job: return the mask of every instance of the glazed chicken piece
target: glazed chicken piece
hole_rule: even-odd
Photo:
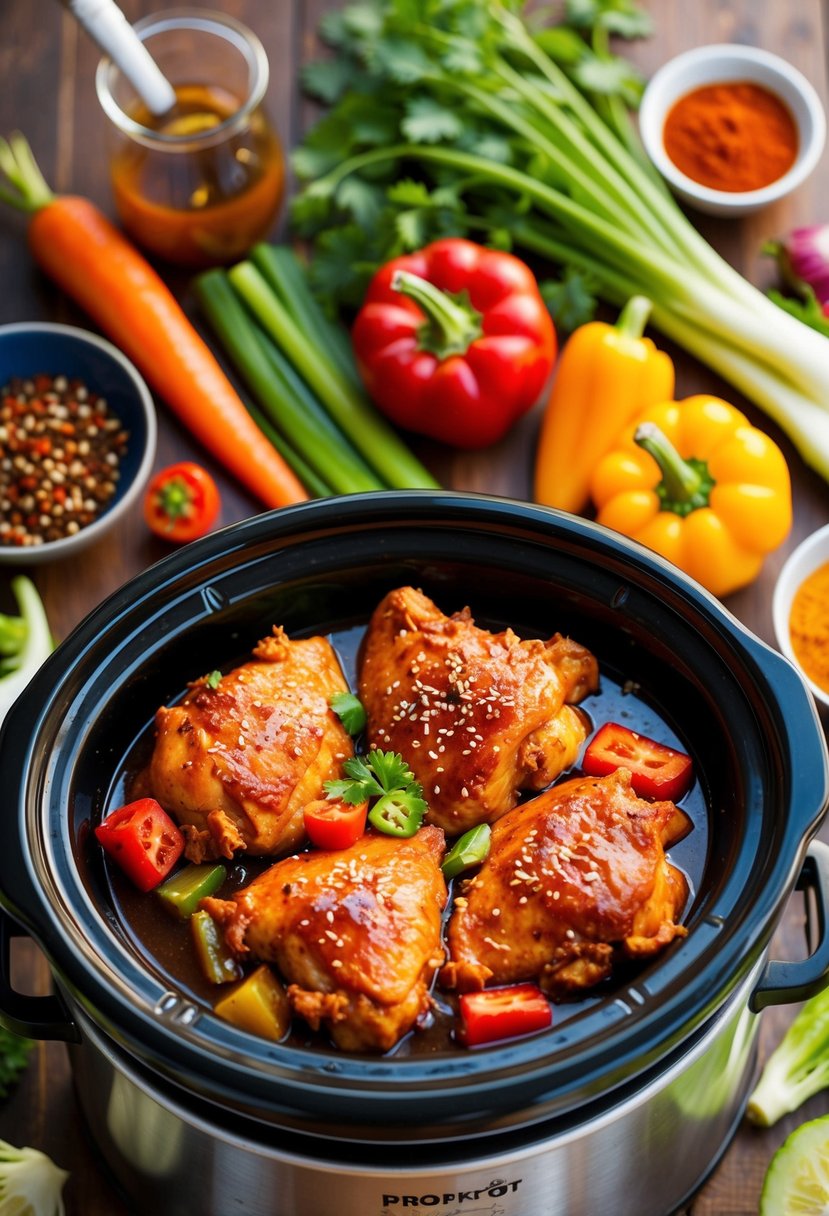
[[[400,753],[410,764],[429,804],[428,820],[454,836],[481,822],[493,822],[516,805],[520,789],[543,789],[575,761],[587,730],[583,714],[573,706],[598,686],[598,666],[592,654],[576,642],[557,634],[549,640],[520,639],[511,629],[495,634],[475,626],[468,608],[448,618],[420,591],[405,586],[388,593],[373,613],[360,656],[359,691],[368,716],[369,745]]]
[[[621,769],[603,779],[581,778],[567,781],[514,809],[493,827],[490,854],[476,875],[463,884],[448,927],[449,961],[441,971],[441,984],[463,990],[478,990],[491,981],[497,985],[533,979],[554,998],[577,993],[608,977],[618,954],[636,959],[653,955],[687,931],[676,922],[688,897],[686,877],[666,859],[664,849],[682,837],[691,827],[687,816],[671,802],[645,802],[631,791],[629,770]]]
[[[386,1052],[430,1009],[429,985],[444,956],[441,941],[441,913],[448,895],[440,866],[444,851],[443,831],[427,826],[408,839],[368,833],[348,849],[332,852],[314,850],[281,860],[230,900],[206,899],[201,903],[223,927],[228,945],[240,956],[275,964],[287,983],[291,1008],[315,1029],[325,1024],[338,1047],[349,1051]]]
[[[186,854],[191,861],[232,856],[236,851],[272,855],[295,848],[304,837],[303,808],[311,801],[323,797],[323,783],[340,775],[342,761],[354,754],[351,739],[328,704],[331,695],[348,689],[332,647],[322,636],[291,641],[280,627],[259,643],[253,651],[254,659],[223,676],[215,687],[210,677],[195,682],[180,703],[156,712],[156,739],[148,776],[153,796],[180,822],[187,838]]]

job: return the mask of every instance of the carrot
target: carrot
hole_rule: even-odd
[[[15,134],[8,143],[0,139],[0,166],[12,188],[0,188],[0,199],[32,214],[28,232],[30,249],[41,268],[84,309],[136,366],[189,430],[232,474],[269,507],[279,507],[308,499],[301,482],[257,426],[219,364],[157,272],[90,200],[81,197],[54,195],[46,183],[23,136]]]

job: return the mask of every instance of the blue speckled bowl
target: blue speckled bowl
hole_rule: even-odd
[[[130,361],[113,345],[95,334],[82,329],[53,323],[24,322],[0,326],[0,388],[15,376],[28,377],[41,373],[81,378],[90,390],[104,396],[113,412],[123,423],[130,435],[127,451],[120,464],[120,477],[116,493],[95,521],[72,536],[32,547],[0,546],[0,563],[20,565],[63,559],[94,543],[130,508],[145,486],[155,457],[157,430],[156,415],[151,395],[144,381]]]

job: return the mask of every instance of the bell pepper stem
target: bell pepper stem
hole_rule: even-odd
[[[618,332],[630,338],[637,339],[642,337],[652,309],[652,301],[646,297],[637,295],[630,298],[624,306],[618,318],[614,327]]]
[[[653,422],[643,422],[634,431],[634,441],[654,459],[661,471],[661,480],[656,489],[663,509],[685,517],[692,511],[708,505],[714,483],[704,462],[696,459],[684,460],[660,429]]]
[[[428,280],[404,270],[397,270],[390,281],[392,289],[415,301],[424,313],[426,319],[418,336],[421,348],[430,351],[440,359],[453,355],[464,354],[472,343],[482,335],[482,317],[463,296],[454,296],[443,291]]]

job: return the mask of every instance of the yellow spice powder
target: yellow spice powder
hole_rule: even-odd
[[[803,670],[812,682],[829,693],[829,562],[826,562],[809,575],[799,587],[793,599],[790,617],[790,637],[794,653]]]

